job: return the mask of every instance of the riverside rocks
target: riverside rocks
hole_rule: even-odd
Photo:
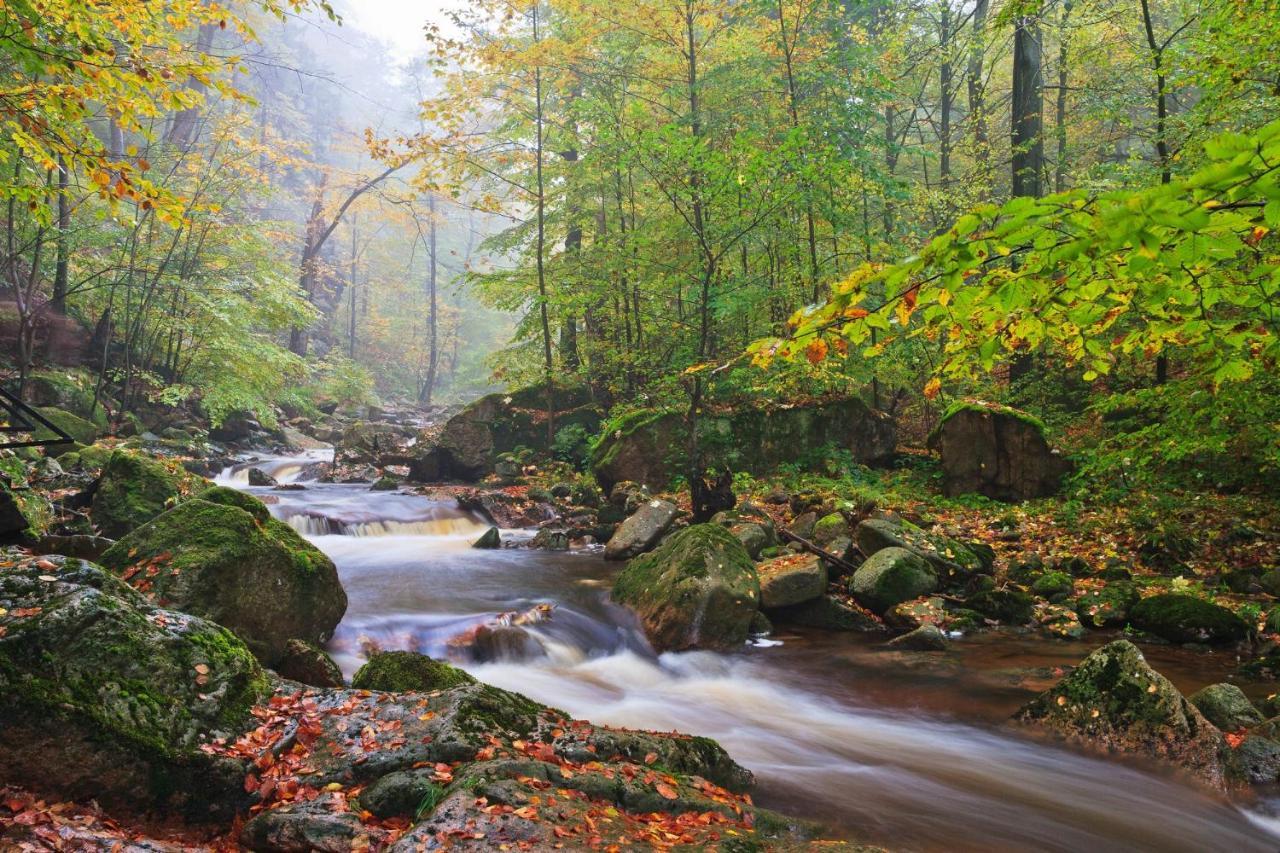
[[[1168,593],[1143,599],[1132,606],[1129,612],[1130,620],[1135,627],[1172,642],[1185,643],[1189,642],[1224,644],[1244,640],[1249,630],[1244,621],[1231,611],[1219,605],[1186,594]]]
[[[1015,716],[1015,720],[1106,751],[1124,753],[1172,762],[1215,787],[1224,786],[1224,759],[1227,749],[1222,733],[1162,675],[1151,668],[1137,647],[1125,640],[1117,640],[1091,653],[1070,675],[1026,705]]]
[[[365,844],[408,850],[436,838],[456,838],[462,849],[486,849],[523,840],[542,850],[557,845],[586,846],[593,826],[610,817],[643,838],[671,822],[696,847],[713,847],[717,839],[733,835],[754,846],[801,842],[796,825],[754,806],[745,795],[753,778],[710,739],[596,728],[510,692],[473,682],[430,692],[390,693],[271,685],[249,651],[231,633],[205,620],[155,607],[113,575],[81,561],[9,557],[0,570],[0,701],[0,784],[19,784],[52,797],[95,799],[120,814],[183,819],[219,829],[245,815],[241,844],[259,851],[347,849]],[[559,803],[552,809],[538,800],[553,786]]]
[[[822,561],[817,556],[805,554],[779,557],[758,565],[757,569],[760,585],[761,607],[770,609],[802,604],[825,594],[828,580],[827,571]]]
[[[780,464],[798,461],[807,453],[827,446],[847,449],[855,461],[867,464],[884,464],[893,457],[897,435],[890,417],[872,410],[855,397],[833,401],[818,401],[779,405],[736,405],[723,413],[707,411],[699,418],[699,434],[708,470],[728,469],[758,474],[768,472]],[[592,471],[606,492],[621,481],[635,481],[656,489],[666,488],[676,474],[683,473],[688,464],[683,451],[688,445],[684,413],[670,410],[641,410],[605,425],[606,433],[594,449],[590,463]]]
[[[632,558],[652,549],[672,526],[678,513],[677,507],[669,501],[653,499],[640,506],[634,513],[623,521],[605,546],[605,558],[609,560],[623,560]]]
[[[105,537],[119,539],[162,513],[199,484],[207,482],[181,471],[174,471],[156,459],[117,449],[108,458],[94,492],[91,512],[94,522]]]
[[[217,486],[177,506],[117,542],[102,558],[102,563],[160,602],[222,623],[239,635],[269,666],[279,658],[292,638],[323,645],[346,610],[347,599],[331,560],[284,523],[270,517],[265,505],[250,495]]]
[[[1219,683],[1207,686],[1189,697],[1189,701],[1212,723],[1223,731],[1232,732],[1258,725],[1263,722],[1263,716],[1238,687],[1231,684]]]
[[[760,599],[760,586],[754,564],[738,539],[718,524],[694,525],[673,535],[651,553],[632,559],[617,579],[613,591],[613,600],[636,611],[653,646],[661,651],[701,648],[731,648],[745,642]]]
[[[903,548],[887,548],[878,551],[865,561],[854,574],[850,582],[850,591],[858,601],[877,613],[883,613],[897,604],[930,594],[937,589],[938,579],[934,570],[926,561],[913,552]]]
[[[462,685],[475,683],[475,679],[463,671],[447,663],[435,660],[425,655],[404,651],[377,652],[355,674],[352,681],[352,688],[396,692],[442,690]]]
[[[885,548],[902,548],[912,551],[932,565],[941,579],[962,581],[974,575],[991,573],[991,565],[973,548],[949,537],[928,531],[902,519],[876,518],[861,521],[854,530],[854,542],[862,553],[868,557]]]
[[[240,764],[204,753],[200,747],[216,736],[233,737],[251,724],[250,708],[270,693],[259,663],[228,630],[200,618],[155,607],[121,580],[91,563],[59,557],[21,558],[9,551],[0,570],[0,717],[0,782],[27,786],[68,798],[95,798],[105,806],[129,813],[165,810],[195,821],[226,820],[249,804]]]

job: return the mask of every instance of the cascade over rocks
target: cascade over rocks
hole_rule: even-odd
[[[876,466],[892,459],[897,439],[894,424],[888,416],[872,410],[855,397],[832,401],[815,401],[783,405],[736,405],[722,412],[708,410],[699,417],[700,443],[708,470],[723,469],[759,474],[771,471],[780,464],[797,462],[810,452],[826,447],[846,448],[857,462]],[[621,481],[634,481],[656,489],[667,488],[674,476],[687,472],[687,434],[684,413],[670,410],[641,410],[609,424],[591,457],[591,469],[605,492]]]
[[[1070,463],[1050,448],[1046,440],[1044,426],[1031,416],[1007,407],[988,404],[967,402],[951,406],[929,438],[930,448],[940,451],[944,476],[944,490],[949,497],[973,492],[1001,501],[1019,501],[1050,496],[1059,492],[1063,478],[1072,470]]]
[[[159,602],[224,624],[242,638],[268,666],[278,661],[290,640],[297,639],[318,645],[327,641],[346,610],[347,599],[331,560],[284,523],[271,517],[265,505],[250,495],[217,486],[163,514],[122,539],[102,556],[102,563]]]
[[[409,475],[414,482],[431,482],[446,479],[474,482],[493,472],[497,456],[520,447],[545,447],[547,443],[547,386],[540,384],[513,392],[490,394],[470,404],[446,422],[437,436],[423,436],[410,452]],[[602,411],[592,402],[589,389],[584,385],[553,384],[551,397],[555,415],[555,430],[576,425],[593,434],[598,429]]]
[[[710,739],[594,727],[507,691],[469,681],[443,691],[390,693],[270,683],[249,650],[228,631],[200,618],[157,608],[118,578],[91,564],[56,557],[37,560],[10,553],[0,564],[0,760],[0,784],[18,784],[54,797],[94,799],[119,813],[228,825],[237,816],[249,817],[239,841],[254,850],[335,849],[395,840],[394,830],[367,819],[366,808],[408,830],[395,849],[412,850],[438,833],[471,839],[479,828],[486,848],[527,839],[538,849],[586,841],[585,828],[608,813],[641,830],[679,819],[696,847],[713,847],[716,839],[734,834],[752,845],[801,842],[800,827],[754,806],[745,796],[753,777]],[[523,809],[553,785],[561,802],[555,810]],[[371,792],[368,802],[347,797],[354,787]]]
[[[1137,647],[1127,640],[1117,640],[1093,652],[1060,682],[1031,701],[1016,714],[1014,720],[1105,751],[1123,753],[1171,762],[1216,787],[1223,787],[1227,747],[1221,732],[1162,675],[1150,667]]]
[[[613,591],[613,601],[631,607],[639,616],[652,645],[660,651],[700,648],[716,649],[736,647],[748,639],[750,624],[760,602],[760,586],[754,564],[739,540],[718,524],[700,524],[675,533],[651,553],[632,559],[617,579]]]

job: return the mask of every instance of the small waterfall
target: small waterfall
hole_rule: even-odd
[[[440,517],[406,521],[391,520],[349,521],[304,513],[287,516],[286,522],[304,536],[340,535],[358,537],[401,536],[445,537],[479,537],[489,526],[482,520],[461,510],[455,515],[444,514]]]
[[[309,450],[297,455],[279,456],[267,456],[235,464],[222,470],[215,479],[217,484],[238,487],[248,487],[249,469],[257,468],[282,483],[307,482],[314,481],[323,473],[324,467],[333,460],[335,450],[331,448]]]

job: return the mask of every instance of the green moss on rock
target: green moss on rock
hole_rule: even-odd
[[[283,653],[288,641],[295,638],[319,645],[327,641],[345,611],[347,600],[332,561],[288,526],[270,517],[264,521],[240,505],[242,500],[222,492],[213,496],[229,503],[216,503],[200,498],[188,500],[120,540],[101,557],[104,566],[125,575],[157,600],[219,622],[234,630],[265,662],[274,663]]]
[[[1136,645],[1120,639],[1095,651],[1054,687],[1040,695],[1017,713],[1016,719],[1105,751],[1129,753],[1166,760],[1216,786],[1223,785],[1223,760],[1226,748],[1221,733],[1163,676],[1150,667]]]
[[[660,650],[733,647],[746,641],[751,620],[760,602],[760,588],[755,566],[742,544],[731,532],[716,524],[694,525],[671,536],[654,551],[631,560],[618,578],[613,589],[613,599],[636,610],[652,643]]]
[[[934,592],[938,586],[937,574],[931,565],[915,553],[903,548],[886,548],[878,551],[866,560],[852,576],[849,586],[850,591],[859,602],[878,613],[883,613],[893,606]]]
[[[1238,642],[1248,635],[1248,625],[1233,612],[1221,606],[1187,594],[1170,593],[1153,596],[1137,602],[1130,610],[1129,617],[1134,627],[1172,642],[1184,643],[1191,642],[1216,644]]]
[[[475,683],[475,679],[464,671],[446,662],[436,660],[421,654],[405,651],[376,652],[356,673],[352,681],[352,688],[393,692],[425,692],[448,689],[462,685]]]
[[[119,450],[113,452],[104,467],[95,491],[92,506],[92,518],[104,536],[118,539],[154,518],[191,491],[196,484],[206,482],[180,469],[174,470],[157,460],[135,453]],[[83,462],[86,450],[80,452]]]
[[[31,558],[0,570],[0,705],[0,754],[0,782],[47,788],[69,797],[96,797],[108,805],[119,804],[131,812],[163,804],[196,819],[233,810],[243,798],[243,773],[202,752],[200,745],[215,736],[234,737],[251,725],[250,708],[270,693],[263,671],[244,645],[224,628],[190,615],[154,608],[128,586],[99,567],[78,560],[46,556],[38,567]]]

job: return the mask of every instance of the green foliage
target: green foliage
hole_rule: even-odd
[[[556,432],[551,449],[555,459],[571,463],[578,470],[584,468],[589,457],[591,444],[591,436],[585,427],[579,424],[571,424],[561,428]]]

